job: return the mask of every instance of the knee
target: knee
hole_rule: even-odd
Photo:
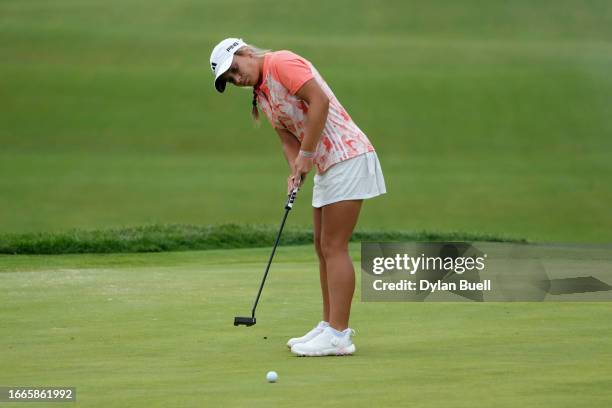
[[[321,250],[321,254],[324,259],[328,259],[335,256],[348,253],[348,243],[344,242],[340,242],[328,239],[322,239],[320,246]]]
[[[317,236],[315,236],[314,239],[314,244],[316,253],[320,260],[324,260],[324,255],[322,249],[321,242],[321,238]]]

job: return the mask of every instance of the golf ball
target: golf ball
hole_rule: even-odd
[[[266,376],[267,381],[272,383],[276,382],[278,378],[278,374],[274,371],[269,371]]]

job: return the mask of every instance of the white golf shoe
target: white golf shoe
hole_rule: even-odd
[[[306,342],[312,339],[318,335],[327,327],[329,327],[329,323],[324,321],[320,321],[318,325],[303,336],[296,338],[290,338],[286,345],[290,348],[294,345],[300,343]]]
[[[348,328],[342,332],[342,336],[337,336],[331,327],[326,327],[320,334],[307,342],[294,344],[291,348],[291,352],[299,356],[327,356],[334,355],[338,356],[345,355],[351,355],[357,350],[351,339],[354,335],[354,330]]]

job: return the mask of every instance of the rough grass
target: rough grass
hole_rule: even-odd
[[[94,230],[81,230],[75,229],[67,232],[49,233],[0,234],[0,254],[49,254],[154,252],[265,247],[272,245],[278,231],[278,226],[266,225],[232,224],[208,225],[203,226],[191,225],[170,224],[168,225],[151,225],[127,228]],[[478,241],[501,242],[525,242],[525,240],[506,236],[473,232],[455,232],[359,230],[353,236],[352,241]],[[302,245],[312,243],[312,230],[305,227],[287,227],[283,232],[281,240],[283,245]]]

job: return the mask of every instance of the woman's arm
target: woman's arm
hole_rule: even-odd
[[[327,96],[319,86],[315,79],[310,79],[296,92],[296,96],[308,103],[308,111],[306,117],[306,124],[305,135],[302,144],[301,150],[308,152],[314,152],[319,141],[326,122],[329,105],[329,100]]]
[[[308,105],[308,111],[306,117],[306,126],[304,138],[303,138],[300,151],[304,153],[298,155],[294,165],[294,180],[299,180],[304,176],[312,169],[313,163],[312,155],[315,151],[325,125],[328,113],[329,105],[329,99],[314,78],[309,80],[296,92],[296,96],[305,101]]]
[[[295,184],[293,176],[294,172],[295,161],[298,156],[299,151],[301,145],[298,139],[292,133],[285,129],[279,128],[275,128],[275,130],[279,136],[281,141],[284,155],[289,166],[290,174],[287,180],[287,193],[289,194],[293,189]]]
[[[281,141],[284,155],[289,166],[290,172],[293,172],[294,168],[295,159],[297,158],[300,147],[300,143],[298,139],[290,132],[286,129],[276,128],[275,129]]]

